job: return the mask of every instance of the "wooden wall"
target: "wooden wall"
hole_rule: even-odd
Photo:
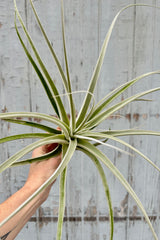
[[[106,55],[101,75],[95,93],[95,99],[98,100],[119,85],[145,72],[160,69],[160,10],[147,7],[132,7],[121,14],[114,29]],[[87,89],[104,37],[115,14],[124,6],[131,3],[139,3],[135,0],[65,0],[65,16],[67,45],[73,90],[75,91]],[[12,0],[0,0],[0,112],[9,111],[35,111],[53,114],[50,104],[46,97],[43,89],[34,71],[28,62],[16,35],[14,24],[14,8]],[[79,240],[109,240],[109,232],[108,209],[101,181],[95,168],[89,159],[82,154],[76,153],[70,163],[68,171],[65,219],[62,240]],[[152,220],[153,226],[160,239],[160,174],[136,154],[132,157],[104,147],[103,149],[124,175],[140,198]],[[153,238],[148,226],[143,219],[141,213],[132,199],[114,176],[106,169],[106,173],[110,187],[111,195],[113,202],[115,221],[115,231],[114,240],[152,240]],[[148,96],[153,102],[136,102],[129,105],[117,113],[105,123],[102,127],[114,129],[139,128],[160,131],[160,94],[157,92]],[[16,239],[21,240],[46,240],[56,240],[56,225],[58,213],[58,186],[59,180],[57,180],[48,199],[27,224]],[[60,12],[60,0],[35,0],[34,2],[43,24],[46,28],[49,37],[63,66],[64,66],[61,31]],[[60,77],[33,16],[28,0],[17,1],[20,11],[36,45],[61,93],[63,93],[63,88]],[[0,202],[4,200],[20,188],[26,180],[28,169],[19,167],[5,171],[0,177]],[[124,139],[147,155],[160,167],[160,141],[158,137],[140,137],[135,136]],[[122,98],[141,91],[160,86],[160,78],[158,75],[143,80],[127,91]],[[18,141],[14,143],[5,144],[0,146],[0,158],[1,162],[31,141]],[[16,133],[28,132],[33,130],[22,126],[18,126],[0,122],[0,136],[2,137]],[[84,93],[76,93],[75,98],[77,112],[84,97]],[[140,3],[159,5],[158,0],[141,0]],[[63,99],[68,109],[65,95]]]

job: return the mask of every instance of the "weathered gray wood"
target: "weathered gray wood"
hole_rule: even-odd
[[[95,92],[95,99],[99,99],[117,86],[143,73],[158,69],[160,58],[159,44],[160,34],[159,28],[160,18],[160,11],[151,8],[133,7],[122,13],[114,29],[105,59],[98,86]],[[73,91],[87,90],[88,85],[103,41],[108,28],[113,18],[120,8],[132,2],[128,0],[117,0],[113,1],[95,0],[65,0],[65,10],[66,38]],[[27,61],[16,35],[14,27],[14,15],[13,0],[4,1],[0,0],[0,111],[33,111],[53,113],[50,105],[35,73]],[[68,168],[66,206],[63,239],[97,239],[109,240],[109,234],[108,210],[105,197],[99,176],[91,161],[81,153],[77,153],[72,160]],[[153,222],[156,232],[160,238],[159,204],[160,196],[160,175],[140,157],[136,155],[131,157],[103,147],[103,151],[107,154],[131,184],[142,201],[149,215],[155,218]],[[151,240],[152,236],[145,222],[140,219],[141,213],[132,199],[128,196],[126,191],[110,172],[105,169],[110,188],[113,204],[116,223],[114,239],[135,240]],[[159,130],[159,116],[160,108],[159,103],[160,97],[159,92],[148,96],[156,101],[149,103],[134,103],[115,114],[112,119],[108,119],[102,127],[114,129],[133,127],[154,130]],[[58,214],[58,201],[59,193],[57,180],[48,199],[36,214],[24,228],[16,240],[35,239],[33,240],[56,239],[56,222]],[[49,37],[55,48],[60,60],[64,66],[60,21],[60,1],[43,0],[34,1],[40,17],[47,30]],[[18,1],[19,7],[30,32],[53,77],[58,85],[59,92],[63,94],[63,86],[59,74],[51,57],[31,11],[28,1]],[[27,176],[27,171],[23,168],[15,168],[0,175],[0,198],[1,202],[13,193],[23,185]],[[153,160],[159,166],[160,142],[157,137],[144,137],[125,138],[126,141],[135,146]],[[140,82],[126,93],[122,98],[139,91],[159,86],[159,77],[155,76]],[[29,142],[18,141],[17,144],[13,143],[0,146],[0,161],[2,161]],[[0,136],[5,136],[10,134],[33,131],[32,129],[11,124],[1,123]],[[76,109],[78,110],[85,94],[76,93],[74,97],[76,101]],[[158,5],[158,1],[145,0],[140,2]],[[68,109],[66,95],[63,99]]]

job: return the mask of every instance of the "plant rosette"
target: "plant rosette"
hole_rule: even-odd
[[[4,224],[16,214],[49,185],[60,175],[60,193],[59,210],[57,232],[57,240],[61,240],[64,213],[66,184],[67,167],[73,155],[76,150],[80,151],[89,156],[95,165],[102,180],[109,210],[110,224],[110,240],[113,240],[114,226],[114,219],[111,198],[106,176],[101,164],[102,163],[110,170],[126,189],[133,198],[141,211],[153,234],[155,240],[159,240],[155,232],[145,209],[143,205],[131,186],[122,174],[112,162],[102,151],[98,149],[98,145],[103,145],[123,151],[108,143],[110,139],[119,143],[138,154],[142,157],[158,171],[160,170],[152,161],[139,150],[118,137],[132,135],[151,135],[160,136],[160,132],[144,130],[127,129],[113,130],[98,130],[98,126],[104,121],[126,105],[134,101],[139,100],[144,96],[153,92],[159,91],[160,87],[147,90],[143,92],[137,93],[111,106],[110,105],[118,96],[126,91],[130,87],[139,81],[149,76],[156,74],[160,74],[160,70],[150,72],[143,74],[116,88],[96,104],[90,104],[94,96],[94,92],[98,79],[112,31],[119,15],[126,9],[135,6],[142,6],[155,7],[144,4],[135,4],[129,5],[120,10],[115,17],[112,22],[107,33],[104,41],[85,97],[77,117],[76,118],[75,104],[73,100],[73,96],[69,71],[65,38],[64,11],[63,0],[61,0],[62,35],[65,65],[66,71],[64,72],[60,63],[41,23],[32,1],[30,0],[30,4],[40,29],[52,55],[61,77],[69,103],[70,109],[70,117],[69,119],[60,95],[54,82],[36,48],[22,19],[16,4],[16,0],[14,0],[15,12],[15,28],[20,42],[28,58],[44,88],[50,102],[56,114],[56,117],[41,113],[27,112],[22,112],[0,113],[0,119],[14,123],[33,127],[44,131],[44,133],[29,133],[10,136],[0,139],[0,143],[27,138],[40,139],[25,147],[5,161],[0,166],[0,172],[4,171],[8,168],[15,166],[30,164],[36,161],[41,161],[57,155],[62,151],[62,161],[57,169],[49,179],[28,199],[6,219],[0,224],[0,228]],[[38,158],[27,159],[22,161],[21,158],[34,149],[40,146],[51,143],[57,143],[58,145],[54,150]],[[23,40],[17,26],[17,18],[21,25],[30,46],[33,51],[36,60],[33,59],[29,50]],[[44,120],[51,124],[49,126],[31,121],[19,120],[25,118]],[[61,128],[61,131],[54,129],[55,124]]]

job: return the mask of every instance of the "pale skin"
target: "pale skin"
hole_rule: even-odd
[[[33,163],[31,164],[27,180],[24,186],[18,191],[0,205],[0,223],[8,216],[28,198],[53,174],[59,165],[61,161],[61,154],[55,157],[44,161]],[[40,205],[46,200],[48,196],[53,183],[46,188],[43,192],[34,199],[26,206],[15,216],[0,228],[0,239],[13,240],[35,212]],[[38,157],[44,154],[49,152],[55,148],[57,144],[50,144],[38,148],[33,151],[32,156],[33,158]],[[9,232],[8,236],[4,236]]]

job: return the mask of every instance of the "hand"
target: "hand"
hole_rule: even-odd
[[[57,156],[49,159],[47,160],[36,162],[31,164],[29,172],[28,178],[25,185],[32,188],[34,190],[38,189],[55,171],[59,165],[61,161],[61,154]],[[51,151],[57,147],[57,144],[55,143],[51,144],[48,144],[35,149],[32,154],[32,157],[35,158],[43,155]],[[47,198],[48,195],[51,187],[53,183],[51,185],[47,187],[43,193],[45,194],[45,198]]]
[[[14,211],[25,201],[52,175],[59,165],[61,161],[61,155],[54,157],[47,160],[36,162],[31,164],[29,172],[28,178],[24,186],[18,191],[10,197],[7,200],[0,204],[0,222],[4,220],[7,217]],[[27,205],[11,219],[5,224],[0,228],[0,236],[2,236],[9,233],[7,239],[10,240],[14,239],[25,224],[35,212],[36,210],[47,198],[53,183],[52,183],[43,191],[37,196]],[[32,156],[33,158],[41,156],[53,150],[58,144],[50,144],[42,146],[34,150]]]

